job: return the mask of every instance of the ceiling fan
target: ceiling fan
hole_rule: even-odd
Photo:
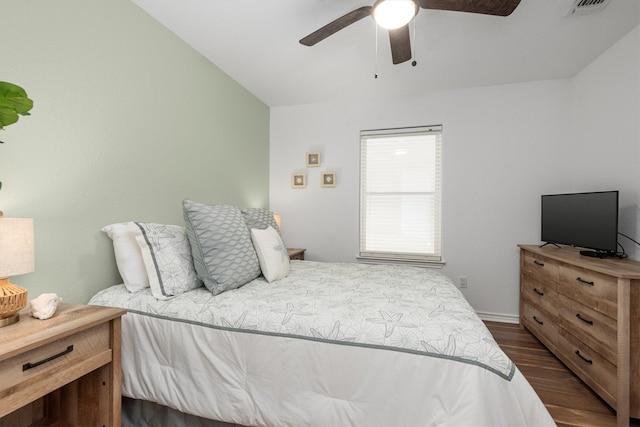
[[[412,58],[409,23],[418,12],[420,8],[425,9],[434,9],[503,16],[509,16],[519,4],[520,0],[378,0],[371,6],[364,6],[356,9],[338,18],[303,38],[299,42],[306,46],[312,46],[348,26],[368,16],[372,16],[379,26],[388,29],[393,63],[398,64],[406,61]]]

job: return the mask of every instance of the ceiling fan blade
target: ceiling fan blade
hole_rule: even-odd
[[[428,9],[434,9],[456,11],[483,14],[502,16],[507,16],[511,14],[519,4],[521,0],[417,0],[420,7]]]
[[[366,17],[371,15],[372,6],[364,6],[350,12],[335,20],[303,38],[299,42],[306,46],[312,46],[328,37],[346,27]]]
[[[398,64],[407,61],[412,58],[409,26],[408,25],[393,30],[389,30],[389,35],[393,64]]]

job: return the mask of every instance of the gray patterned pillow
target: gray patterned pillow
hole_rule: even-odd
[[[273,215],[273,212],[267,209],[261,208],[248,208],[241,211],[246,223],[249,230],[254,229],[259,229],[261,230],[266,229],[270,226],[272,227],[280,233],[279,227],[278,226]]]
[[[183,204],[185,222],[191,248],[195,269],[199,278],[203,281],[206,287],[215,295],[228,290],[237,288],[258,277],[261,273],[258,258],[252,243],[250,235],[241,211],[236,206],[222,205],[207,205],[184,199]]]
[[[191,255],[191,251],[185,227],[150,223],[136,223],[138,230],[135,238],[140,248],[146,271],[149,277],[149,283],[153,296],[161,300],[165,300],[182,293],[202,286],[202,282],[197,278]]]

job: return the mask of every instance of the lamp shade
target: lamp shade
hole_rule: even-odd
[[[17,275],[33,272],[35,263],[34,250],[33,218],[14,218],[0,217],[0,278],[4,278]]]

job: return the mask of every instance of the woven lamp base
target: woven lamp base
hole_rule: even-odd
[[[0,327],[7,326],[17,322],[19,320],[19,316],[18,312],[27,306],[27,290],[11,283],[10,283],[8,278],[2,278],[0,281]]]

